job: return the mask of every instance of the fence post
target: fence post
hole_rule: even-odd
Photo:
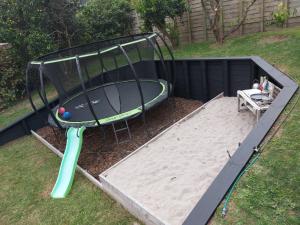
[[[221,34],[222,32],[222,38],[224,35],[224,19],[223,4],[223,0],[220,0],[220,25],[219,23]]]
[[[244,10],[244,0],[241,0],[239,6],[239,19],[241,20],[243,18]],[[244,33],[244,23],[243,23],[240,28],[240,35],[243,35]]]
[[[265,0],[260,0],[262,1],[261,4],[261,22],[260,31],[263,32],[265,31],[265,27],[263,26],[265,25],[264,22],[265,24],[264,17],[264,12],[265,4]]]
[[[289,13],[290,7],[289,0],[285,0],[284,3],[286,6]],[[289,18],[288,18],[285,23],[285,27],[287,28],[288,26]]]
[[[201,10],[203,10],[203,14],[204,26],[204,35],[205,41],[208,41],[208,32],[207,23],[206,12],[205,14],[204,9]]]
[[[189,43],[192,43],[192,31],[193,33],[191,23],[190,13],[189,9],[190,10],[190,4],[188,0],[187,3],[189,7],[189,8],[187,11],[187,17],[188,29],[188,33]]]

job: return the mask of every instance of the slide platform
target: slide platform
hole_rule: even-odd
[[[62,198],[66,197],[70,190],[72,185],[79,155],[81,150],[83,137],[83,133],[85,129],[85,127],[75,128],[72,127],[68,129],[67,134],[67,142],[66,147],[57,178],[55,185],[51,193],[51,197],[54,198]]]

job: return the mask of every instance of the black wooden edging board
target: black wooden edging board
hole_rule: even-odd
[[[31,134],[30,130],[35,130],[45,126],[45,121],[47,120],[48,116],[48,112],[45,106],[38,109],[39,115],[38,115],[34,112],[28,113],[24,116],[20,118],[8,126],[2,129],[0,129],[0,146],[5,144],[11,141],[26,135],[30,135]],[[55,100],[50,103],[51,108],[58,104],[58,100]]]
[[[183,223],[185,225],[198,225],[207,224],[209,220],[227,192],[254,152],[254,148],[260,144],[280,114],[298,89],[298,85],[297,84],[275,68],[259,57],[251,57],[252,61],[261,68],[269,75],[283,86],[283,88],[268,110],[263,115],[257,124],[237,150],[235,153],[218,175]]]

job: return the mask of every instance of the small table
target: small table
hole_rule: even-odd
[[[241,109],[249,109],[256,117],[257,122],[260,119],[262,112],[266,111],[269,108],[270,104],[261,104],[261,102],[256,101],[251,98],[251,95],[256,94],[261,94],[261,91],[257,89],[249,89],[245,90],[239,90],[237,91],[238,107],[238,111],[239,113]]]

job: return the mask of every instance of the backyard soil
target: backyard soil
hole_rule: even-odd
[[[112,126],[106,126],[102,129],[97,127],[87,129],[84,133],[84,138],[81,152],[78,163],[81,167],[85,169],[92,175],[98,179],[98,175],[122,159],[165,129],[170,126],[202,105],[200,101],[183,99],[184,98],[173,98],[168,101],[151,110],[146,113],[146,124],[144,124],[142,119],[138,118],[128,121],[132,137],[132,139],[128,140],[127,130],[117,133],[121,143],[117,145]],[[37,131],[39,132],[37,133],[62,152],[64,152],[66,141],[65,132],[53,127],[47,126]],[[123,124],[116,124],[120,126]]]

